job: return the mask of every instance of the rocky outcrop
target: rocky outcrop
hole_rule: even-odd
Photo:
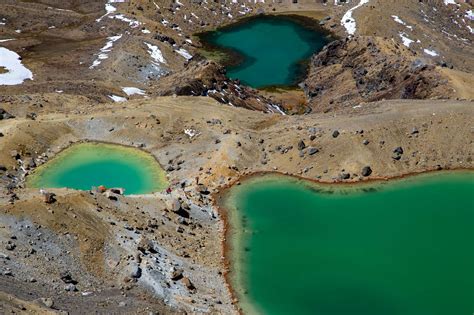
[[[448,97],[452,91],[448,86],[448,81],[444,79],[434,66],[422,58],[418,58],[415,53],[407,49],[402,45],[388,39],[369,37],[356,37],[337,40],[329,44],[318,54],[312,58],[308,77],[303,85],[313,110],[322,111],[357,105],[357,103],[375,101],[385,99],[420,99]]]
[[[203,60],[190,63],[187,68],[180,72],[176,72],[160,79],[159,83],[156,87],[158,95],[163,96],[177,95],[178,96],[208,96],[223,104],[255,110],[267,112],[280,112],[280,107],[264,97],[256,90],[246,86],[240,85],[239,80],[232,80],[226,77],[226,72],[224,67],[212,61]]]

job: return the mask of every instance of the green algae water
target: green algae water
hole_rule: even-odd
[[[80,143],[72,146],[63,151],[56,157],[34,171],[27,179],[27,186],[37,188],[60,188],[64,187],[82,190],[88,190],[95,186],[103,185],[109,188],[116,187],[125,188],[125,194],[139,194],[150,193],[163,190],[167,185],[166,174],[155,159],[149,154],[137,149],[123,146],[100,143]]]
[[[204,33],[200,37],[202,41],[214,47],[230,51],[232,56],[232,61],[227,68],[227,76],[233,79],[240,79],[242,83],[257,88],[272,86],[287,86],[296,85],[306,70],[305,61],[313,54],[321,50],[323,46],[329,42],[327,34],[315,26],[309,27],[309,22],[303,23],[301,18],[282,16],[259,16],[250,18],[213,32]]]
[[[230,189],[224,196],[224,207],[228,209],[231,226],[230,238],[231,280],[245,314],[380,315],[461,315],[474,313],[474,173],[443,172],[381,183],[340,186],[319,185],[279,175],[270,175],[252,178]]]

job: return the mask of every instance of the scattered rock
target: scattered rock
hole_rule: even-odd
[[[175,281],[179,280],[183,278],[183,270],[181,269],[174,269],[171,274],[171,280]]]
[[[208,186],[206,186],[203,184],[199,184],[197,188],[198,192],[202,194],[206,195],[210,193],[207,187]]]
[[[46,306],[46,307],[51,308],[54,306],[54,302],[52,298],[40,298],[41,303]]]
[[[124,194],[124,189],[122,188],[111,188],[110,191],[115,194],[122,195]]]
[[[191,290],[195,290],[195,287],[188,277],[183,277],[182,279],[183,283],[187,288],[187,289]]]
[[[394,149],[393,152],[394,153],[403,154],[404,152],[402,147],[398,147]]]
[[[314,147],[310,147],[308,150],[308,154],[311,155],[313,155],[319,152],[319,149]]]
[[[402,147],[398,147],[393,150],[393,152],[392,159],[396,160],[400,160],[402,155],[404,151],[403,151]]]
[[[33,112],[28,113],[26,114],[26,118],[32,120],[36,120],[37,116],[37,114]]]
[[[142,270],[141,269],[138,265],[139,264],[134,264],[132,267],[132,269],[130,275],[131,277],[136,279],[140,278],[142,274]]]
[[[370,166],[365,166],[364,168],[363,166],[362,173],[361,171],[362,176],[366,177],[371,175],[372,174],[372,170]]]
[[[105,193],[105,197],[109,199],[109,200],[116,201],[118,200],[118,195],[114,193],[111,191],[106,191]]]
[[[34,159],[35,158],[27,157],[29,158],[25,158],[24,163],[25,168],[28,169],[32,169],[36,167],[36,163]]]
[[[350,179],[350,174],[345,172],[344,172],[340,174],[339,177],[341,179],[345,180]]]
[[[0,108],[0,120],[7,119],[11,119],[16,117],[11,114],[5,111],[4,109]]]
[[[179,199],[174,199],[171,204],[171,210],[174,212],[178,212],[181,208],[181,203]]]
[[[67,271],[66,272],[62,272],[60,275],[60,279],[65,283],[70,284],[68,283],[74,284],[74,285],[78,283],[77,281],[72,278],[71,274]]]
[[[300,140],[298,143],[298,150],[300,150],[300,151],[306,148],[306,145],[303,140]]]
[[[9,241],[7,245],[5,247],[6,250],[13,251],[16,247],[17,246],[13,243],[12,243]]]
[[[336,130],[332,133],[332,137],[335,138],[337,138],[340,134],[341,133],[337,130]]]
[[[50,192],[43,191],[41,192],[43,196],[43,201],[48,204],[51,204],[55,202],[56,201],[55,196],[56,196],[55,194]]]
[[[10,156],[13,158],[17,160],[21,158],[21,157],[20,153],[16,150],[12,150],[11,152],[10,150]]]

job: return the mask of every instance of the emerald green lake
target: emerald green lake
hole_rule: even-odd
[[[252,178],[230,189],[224,196],[222,206],[228,211],[231,228],[229,236],[231,269],[230,278],[245,314],[380,315],[471,315],[474,311],[474,172],[441,172],[386,182],[345,186],[319,185],[280,175],[269,175]]]
[[[317,22],[313,21],[311,28],[307,20],[305,24],[301,18],[282,16],[260,16],[247,19],[219,30],[201,35],[201,40],[214,47],[233,52],[230,64],[227,68],[227,76],[233,79],[240,79],[242,83],[257,88],[272,86],[285,86],[296,85],[306,71],[306,60],[313,54],[321,50],[323,46],[329,42],[328,35],[316,26]]]
[[[125,194],[139,194],[150,193],[163,190],[167,185],[166,174],[152,155],[137,149],[116,145],[98,143],[82,143],[70,147],[63,151],[50,161],[36,169],[27,179],[27,186],[37,188],[60,188],[64,187],[82,190],[88,190],[95,186],[103,185],[109,188],[118,187],[125,189]]]

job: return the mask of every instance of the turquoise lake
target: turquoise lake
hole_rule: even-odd
[[[311,55],[321,50],[329,41],[327,34],[315,26],[318,22],[313,21],[311,27],[306,23],[301,22],[303,18],[297,18],[285,16],[259,16],[250,18],[213,32],[204,33],[200,36],[201,40],[218,49],[224,49],[231,53],[232,62],[227,68],[227,76],[233,79],[239,79],[243,83],[255,88],[260,88],[274,86],[295,86],[306,72],[307,62]]]
[[[103,185],[108,188],[125,188],[125,194],[142,194],[160,191],[167,187],[168,183],[164,171],[154,157],[149,154],[138,149],[116,145],[100,143],[84,143],[74,145],[61,152],[54,158],[34,171],[27,179],[27,186],[37,188],[71,188],[81,190],[86,190]]]
[[[320,185],[280,175],[269,175],[252,178],[230,189],[224,196],[222,205],[228,212],[231,228],[229,236],[231,269],[230,278],[245,314],[372,315],[452,315],[474,314],[474,172],[442,172],[383,182],[345,186]]]

